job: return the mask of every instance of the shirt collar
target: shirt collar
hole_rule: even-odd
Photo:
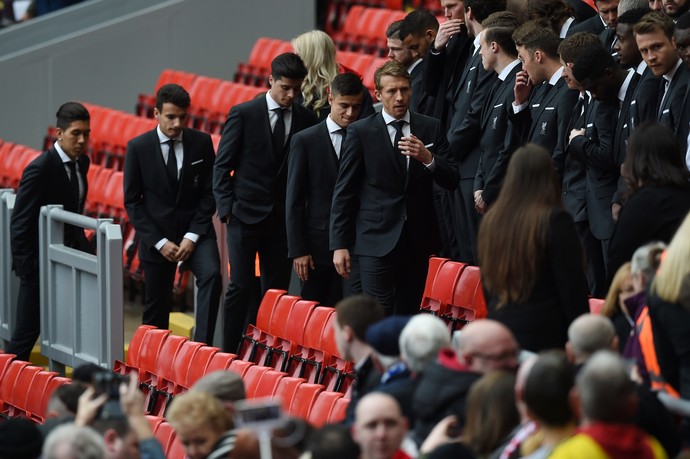
[[[562,76],[563,68],[562,66],[549,78],[548,82],[551,86],[555,86],[558,81]]]
[[[477,52],[477,51],[480,47],[481,36],[483,32],[484,31],[480,31],[474,39],[473,42],[474,49],[473,47],[473,54]]]
[[[417,60],[410,65],[407,69],[408,73],[410,73],[422,62],[422,58],[418,58]]]
[[[271,96],[270,91],[266,91],[266,99],[269,112],[270,111],[281,108],[286,110],[290,110],[290,107],[283,107],[278,104]]]
[[[575,18],[573,17],[569,17],[563,25],[560,30],[559,34],[559,38],[564,39],[562,38],[566,38],[566,35],[572,23],[574,22]]]
[[[618,96],[617,96],[619,101],[622,102],[624,101],[627,91],[633,76],[635,74],[635,70],[629,69],[626,77],[618,92]]]
[[[672,70],[671,70],[666,74],[662,75],[664,76],[662,77],[670,83],[672,81],[675,74],[682,63],[683,63],[682,59],[679,58],[676,63]]]
[[[647,65],[645,61],[643,59],[638,66],[637,65],[636,72],[640,75],[641,75],[646,71],[647,67]]]
[[[387,125],[394,121],[397,121],[397,119],[390,115],[383,109],[381,112],[383,116],[385,124]],[[404,116],[400,119],[410,124],[410,113],[409,109],[408,109]]]
[[[326,123],[329,134],[332,134],[341,130],[341,129],[345,129],[338,125],[336,122],[332,120],[330,113],[329,115],[326,119]]]
[[[73,161],[72,160],[64,151],[60,146],[57,141],[54,144],[54,148],[55,148],[60,158],[63,163],[69,162]]]
[[[161,143],[162,144],[171,139],[161,132],[159,124],[156,129],[160,144]],[[173,139],[174,140],[180,142],[182,141],[182,137],[183,133],[181,132],[179,136]]]
[[[501,81],[505,81],[505,80],[511,71],[520,63],[519,59],[516,59],[510,63],[499,73],[498,77]]]

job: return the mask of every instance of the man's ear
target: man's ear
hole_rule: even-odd
[[[381,100],[381,95],[379,91],[377,90],[375,90],[375,95],[378,101],[380,102]]]
[[[584,415],[581,408],[580,401],[580,396],[576,386],[573,386],[569,393],[569,404],[574,416],[578,422],[579,425]]]
[[[117,444],[120,440],[120,439],[117,433],[114,429],[108,429],[104,432],[103,437],[104,443],[107,451],[111,453],[115,452],[118,448],[117,449]]]
[[[354,340],[355,336],[354,331],[351,326],[347,325],[343,325],[342,329],[346,342],[350,343]]]
[[[575,353],[574,353],[572,345],[570,341],[567,341],[565,347],[566,354],[569,362],[571,363],[575,363]]]

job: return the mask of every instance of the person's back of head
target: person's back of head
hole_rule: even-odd
[[[123,416],[115,416],[107,418],[97,417],[89,426],[102,436],[106,453],[106,458],[118,459],[135,457],[136,452],[138,452],[138,440],[135,433],[132,429],[127,418]]]
[[[403,330],[411,318],[407,316],[389,316],[375,323],[368,327],[365,336],[366,341],[372,349],[376,358],[375,360],[382,372],[387,370],[400,360],[400,352],[399,339]]]
[[[349,459],[359,457],[360,453],[359,447],[352,438],[351,429],[345,425],[339,424],[327,424],[322,427],[313,434],[309,443],[308,450],[311,454],[311,459]]]
[[[620,17],[624,14],[631,10],[636,9],[647,9],[647,12],[649,12],[649,5],[648,0],[620,0],[618,7],[618,18],[620,23]]]
[[[43,447],[42,459],[105,459],[105,449],[103,440],[99,434],[89,427],[83,427],[72,424],[66,424],[55,428],[46,438]]]
[[[635,250],[631,259],[631,272],[632,280],[635,291],[641,291],[646,290],[647,284],[653,277],[660,264],[662,254],[666,248],[666,244],[659,241],[655,241],[644,245]]]
[[[79,398],[88,387],[83,384],[72,382],[72,383],[62,385],[56,388],[50,396],[46,411],[46,418],[56,418],[60,419],[76,415],[77,411]]]
[[[527,15],[530,20],[535,20],[551,28],[555,33],[559,34],[562,26],[568,19],[574,15],[574,10],[568,3],[562,0],[527,0]]]
[[[575,424],[575,418],[570,405],[569,395],[574,383],[574,371],[563,351],[551,351],[539,355],[533,365],[525,382],[524,389],[524,399],[530,416],[541,425],[547,427],[562,427]]]
[[[605,350],[596,352],[588,361],[577,375],[576,384],[580,407],[587,422],[592,423],[596,422],[607,423],[627,423],[637,407],[637,400],[634,384],[630,379],[627,374],[624,362],[617,354]]]
[[[246,393],[244,383],[240,375],[231,371],[220,370],[206,374],[191,386],[191,390],[205,392],[210,394],[222,402],[233,402],[246,399]]]
[[[374,298],[363,295],[355,295],[342,300],[335,305],[336,317],[334,324],[337,345],[342,357],[349,360],[357,360],[363,356],[358,356],[352,355],[353,345],[362,346],[366,346],[365,334],[368,327],[384,318],[384,311],[382,306]]]
[[[609,318],[603,315],[587,314],[583,314],[574,320],[568,328],[568,342],[566,345],[567,351],[572,361],[577,364],[583,363],[593,355],[596,351],[616,349],[618,345],[617,338],[613,324]]]
[[[16,418],[12,418],[0,423],[0,459],[37,459],[41,456],[41,452],[43,443],[43,437],[40,431],[34,423],[26,419]]]
[[[412,317],[402,330],[399,339],[400,356],[410,370],[417,373],[423,372],[428,365],[435,361],[440,349],[445,348],[450,346],[450,336],[447,328],[444,322],[437,317],[429,314],[419,314]]]
[[[466,0],[464,3],[466,13],[471,10],[472,15],[476,21],[480,24],[491,15],[498,12],[505,12],[507,5],[506,0]]]

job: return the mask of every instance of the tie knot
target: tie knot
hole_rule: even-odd
[[[405,122],[404,120],[397,120],[392,122],[393,125],[398,132],[402,132]]]
[[[281,120],[283,119],[285,109],[283,107],[279,107],[272,110],[274,111],[280,121]]]
[[[170,148],[174,148],[175,139],[171,138],[170,138],[164,143]]]

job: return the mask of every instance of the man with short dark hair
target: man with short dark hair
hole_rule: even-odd
[[[386,33],[388,52],[388,58],[401,63],[407,68],[409,73],[409,68],[417,59],[412,53],[408,47],[404,45],[400,33],[403,24],[403,20],[396,20],[387,27]]]
[[[38,230],[39,213],[42,206],[54,204],[62,205],[64,210],[75,213],[82,213],[88,190],[87,176],[90,160],[86,154],[90,132],[90,114],[84,106],[77,102],[68,102],[61,105],[56,114],[57,122],[56,133],[57,139],[53,146],[34,160],[24,169],[17,193],[14,210],[11,218],[10,231],[13,268],[20,281],[14,332],[6,352],[16,354],[18,359],[28,361],[33,347],[40,333],[39,237]],[[66,246],[88,252],[92,251],[82,228],[65,225],[64,242]]]
[[[412,82],[412,93],[410,101],[410,111],[429,115],[433,113],[435,98],[427,94],[424,85],[423,60],[427,57],[429,49],[434,40],[439,28],[438,21],[434,15],[424,9],[418,9],[408,14],[403,21],[399,33],[402,44],[408,48],[412,55],[413,61],[408,67]]]
[[[683,60],[686,66],[690,68],[690,13],[686,13],[679,17],[676,23],[676,30],[674,36],[679,55]]]
[[[571,27],[568,32],[567,37],[578,32],[589,32],[597,35],[607,50],[612,51],[615,44],[616,38],[615,34],[617,21],[619,0],[595,0],[594,3],[596,7],[598,14],[582,22]]]
[[[383,105],[383,111],[348,126],[348,135],[342,151],[340,169],[334,192],[330,225],[330,245],[334,252],[334,264],[339,274],[346,278],[350,275],[350,247],[354,246],[354,253],[359,256],[359,262],[362,291],[378,300],[389,313],[412,314],[418,310],[424,288],[429,256],[437,251],[441,243],[433,206],[432,183],[436,182],[447,189],[455,189],[458,179],[455,162],[448,152],[445,133],[441,131],[438,121],[409,111],[411,87],[409,75],[401,63],[389,61],[375,72],[376,96]]]
[[[272,61],[269,79],[270,88],[265,96],[232,107],[223,131],[214,168],[213,190],[220,219],[227,224],[228,253],[232,272],[225,299],[224,350],[236,353],[246,324],[255,322],[259,301],[255,294],[255,259],[258,252],[261,269],[261,296],[270,288],[288,289],[290,279],[290,261],[287,255],[287,240],[285,222],[285,196],[290,139],[296,133],[317,123],[317,118],[313,113],[296,102],[301,91],[301,84],[308,72],[301,58],[293,53],[283,53]]]
[[[169,328],[169,316],[172,305],[172,294],[175,274],[180,261],[189,267],[195,277],[198,291],[194,340],[212,344],[222,286],[220,262],[212,219],[215,209],[212,187],[214,152],[210,135],[184,126],[191,101],[188,92],[177,84],[167,84],[158,89],[154,114],[158,122],[157,128],[128,141],[124,170],[124,201],[126,210],[139,238],[139,255],[146,280],[145,285],[143,323],[165,329]]]
[[[662,0],[663,7],[664,13],[670,17],[674,22],[678,21],[681,16],[687,12],[690,8],[690,3],[686,0]]]
[[[343,296],[343,281],[332,264],[333,256],[329,248],[328,229],[333,191],[338,175],[342,147],[345,140],[348,126],[358,119],[363,99],[363,85],[358,76],[352,73],[343,73],[336,76],[330,87],[328,98],[331,109],[326,120],[295,135],[292,139],[288,161],[286,205],[288,256],[293,259],[293,268],[302,283],[301,296],[306,299],[319,301],[320,304],[336,304]]]

